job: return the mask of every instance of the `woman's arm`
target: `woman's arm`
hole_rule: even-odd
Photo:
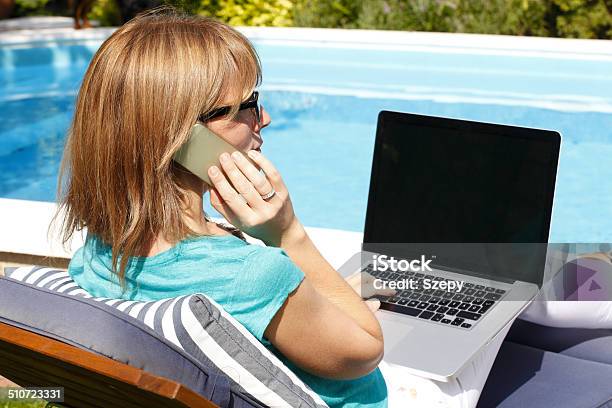
[[[338,379],[349,379],[361,377],[369,373],[377,367],[383,356],[383,342],[365,331],[339,307],[320,294],[311,284],[308,278],[305,278],[296,290],[292,292],[266,328],[264,335],[280,352],[296,365],[308,372],[322,377]]]
[[[214,187],[210,192],[212,206],[235,226],[270,245],[283,248],[304,273],[306,277],[275,316],[264,334],[280,351],[305,370],[328,377],[349,378],[365,374],[375,368],[382,357],[383,349],[382,331],[378,322],[367,306],[357,294],[320,254],[295,216],[287,189],[279,173],[269,161],[258,152],[250,151],[249,155],[265,173],[265,177],[239,153],[234,153],[229,161],[227,156],[221,158],[223,173],[213,167],[208,172]],[[277,192],[269,200],[261,198],[273,189]]]
[[[299,266],[316,290],[355,320],[358,325],[375,338],[382,341],[382,333],[379,323],[366,304],[347,282],[327,261],[318,250],[300,223],[295,218],[295,224],[291,226],[281,238],[279,242],[272,244],[284,249],[291,259]]]

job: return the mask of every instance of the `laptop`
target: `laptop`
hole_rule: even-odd
[[[395,289],[394,295],[378,295],[382,305],[377,314],[385,337],[385,360],[409,368],[414,374],[440,381],[448,381],[459,373],[463,367],[527,306],[542,286],[561,138],[559,132],[387,111],[381,111],[378,120],[363,241],[358,267],[373,276],[379,288]]]

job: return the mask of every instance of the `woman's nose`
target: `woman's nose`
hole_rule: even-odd
[[[263,105],[260,105],[260,113],[261,119],[260,128],[264,128],[270,124],[271,122],[271,118],[267,111],[264,109]]]

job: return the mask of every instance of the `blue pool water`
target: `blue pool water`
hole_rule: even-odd
[[[261,101],[272,117],[272,125],[264,130],[264,152],[279,168],[289,188],[297,214],[305,225],[359,231],[363,230],[377,114],[383,109],[559,130],[563,136],[551,236],[553,242],[612,242],[612,187],[612,57],[603,60],[455,53],[432,51],[380,51],[368,49],[287,46],[280,44],[256,44],[265,69]],[[54,201],[57,173],[66,131],[73,111],[76,92],[87,65],[97,45],[76,44],[44,48],[0,48],[0,197],[47,201]]]

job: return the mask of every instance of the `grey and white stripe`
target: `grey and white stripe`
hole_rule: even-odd
[[[39,281],[35,283],[35,286],[48,289],[49,285],[58,280],[59,279],[63,278],[68,277],[68,274],[65,272],[52,271],[54,272],[49,273],[43,278]]]
[[[206,331],[189,307],[188,303],[183,303],[182,312],[182,319],[183,325],[189,335],[200,350],[205,351],[209,359],[221,370],[261,402],[270,407],[291,407],[292,405],[271,389],[252,372],[246,367],[242,365],[230,355],[226,349],[212,335],[209,324]]]
[[[49,268],[41,268],[39,269],[34,269],[30,272],[25,281],[27,283],[32,284],[36,284],[36,281],[43,277],[43,276],[47,276],[50,271],[53,269]]]
[[[56,281],[50,285],[49,285],[48,289],[51,290],[55,290],[61,286],[71,281],[71,278],[69,277],[65,277]]]
[[[217,324],[211,324],[205,329],[210,336],[223,345],[228,354],[242,366],[247,367],[248,371],[279,394],[284,395],[287,400],[291,398],[290,406],[310,406],[307,402],[313,401],[320,406],[326,406],[325,402],[313,391],[308,387],[275,356],[258,341],[239,323],[213,300],[199,294],[191,297],[190,302],[190,310],[194,312],[199,322],[213,321]]]
[[[93,297],[84,290],[80,288],[77,289],[72,290],[68,292],[67,293],[67,294],[72,295],[81,295],[86,298],[90,298]]]
[[[187,296],[180,296],[173,299],[171,303],[165,311],[161,321],[161,329],[164,335],[164,337],[179,347],[183,348],[177,336],[175,328],[174,316],[174,312],[176,305],[184,300]]]

